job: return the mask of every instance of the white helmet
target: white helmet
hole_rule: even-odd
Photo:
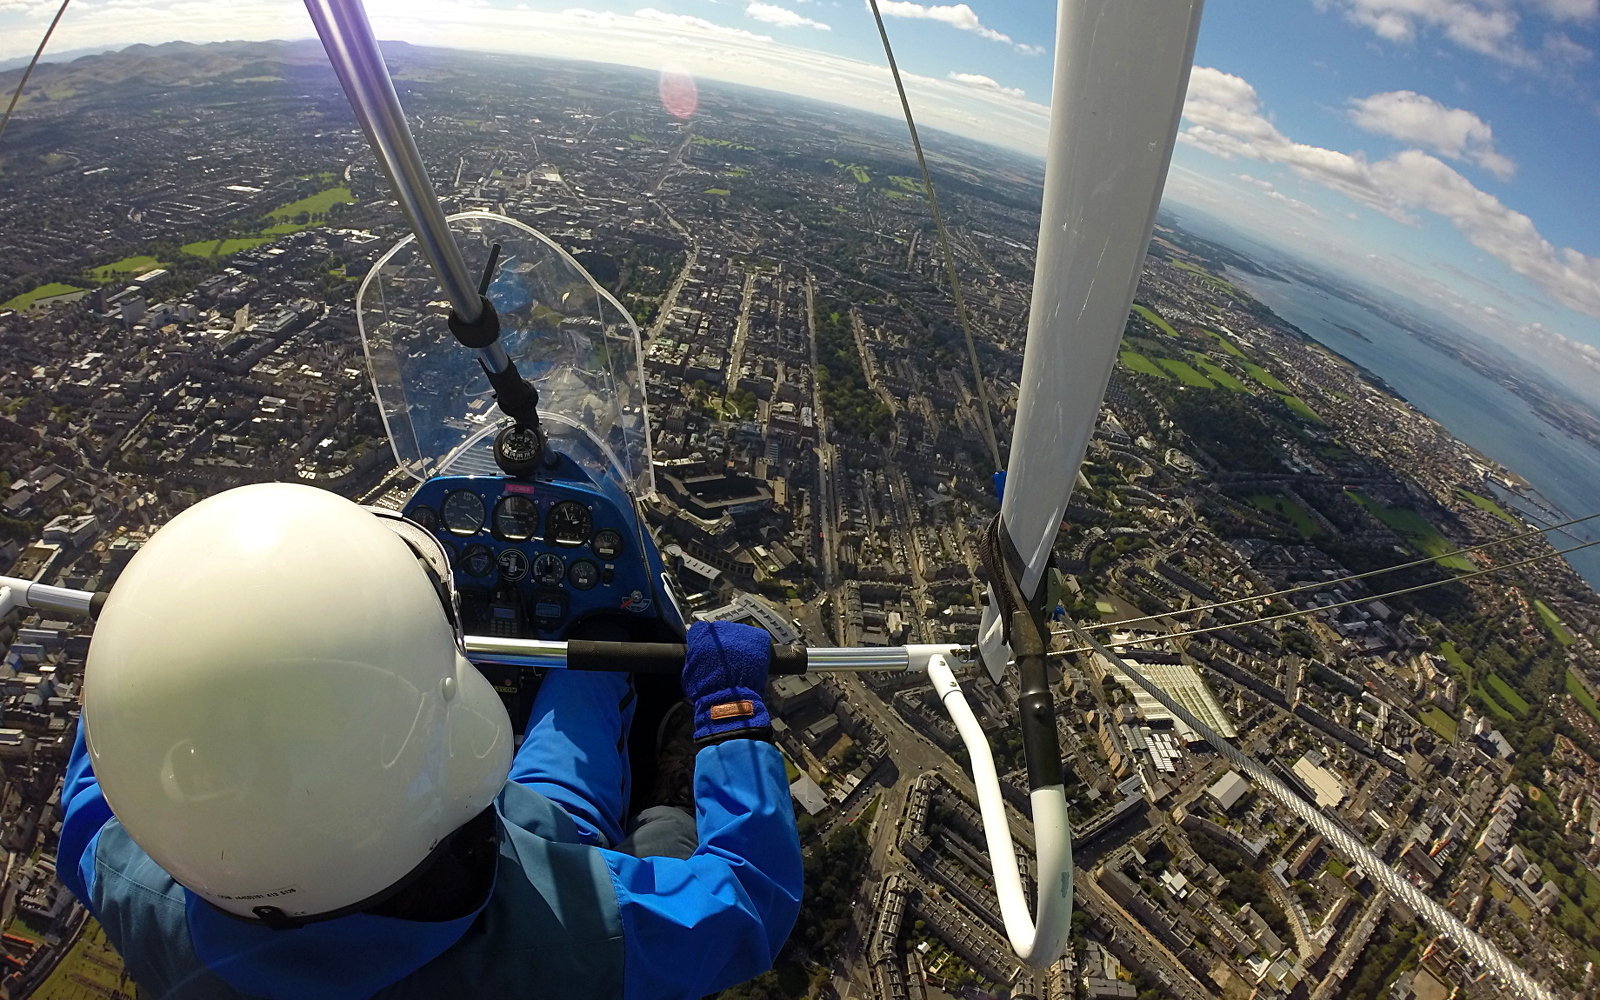
[[[225,912],[266,922],[333,916],[375,903],[414,872],[449,835],[490,806],[508,775],[512,753],[512,725],[494,689],[465,658],[441,589],[420,560],[439,566],[425,531],[410,543],[381,519],[346,499],[305,485],[263,484],[234,489],[200,502],[171,521],[128,563],[99,616],[85,673],[84,720],[93,767],[108,803],[131,837],[177,881]]]

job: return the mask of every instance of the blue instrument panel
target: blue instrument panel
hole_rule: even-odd
[[[463,625],[468,633],[523,638],[562,639],[583,620],[602,614],[643,619],[658,618],[649,558],[642,546],[635,517],[588,483],[565,479],[514,479],[498,476],[441,476],[425,482],[404,506],[403,515],[435,534],[449,552],[462,605]]]

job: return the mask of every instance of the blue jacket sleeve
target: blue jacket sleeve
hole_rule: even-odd
[[[90,906],[90,882],[93,870],[93,857],[89,856],[89,849],[95,837],[112,816],[94,774],[86,745],[85,724],[80,718],[61,794],[61,805],[64,815],[58,847],[56,865],[58,878],[84,906]]]
[[[617,894],[624,935],[625,1000],[693,1000],[761,974],[772,966],[798,915],[802,890],[802,856],[781,753],[768,743],[736,739],[700,750],[696,760],[695,791],[699,847],[689,859],[631,856],[605,851]]]

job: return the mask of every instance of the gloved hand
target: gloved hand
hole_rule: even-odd
[[[766,691],[772,639],[765,630],[725,621],[697,622],[690,627],[682,686],[694,709],[694,736],[697,744],[703,746],[739,738],[771,740],[771,720],[763,700]]]

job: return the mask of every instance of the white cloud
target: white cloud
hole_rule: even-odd
[[[1559,72],[1574,63],[1589,59],[1593,53],[1561,33],[1547,33],[1541,46],[1531,46],[1520,37],[1521,8],[1530,8],[1543,17],[1558,21],[1588,22],[1600,12],[1600,0],[1315,0],[1319,8],[1337,7],[1352,22],[1368,28],[1381,38],[1394,43],[1412,43],[1425,31],[1437,31],[1457,46],[1530,71]]]
[[[1349,116],[1353,123],[1365,130],[1415,144],[1445,157],[1473,163],[1489,171],[1502,180],[1509,180],[1516,170],[1515,162],[1495,150],[1491,126],[1470,111],[1448,107],[1429,97],[1410,91],[1394,91],[1352,100]]]
[[[1318,217],[1322,216],[1321,212],[1314,207],[1284,194],[1280,191],[1270,182],[1253,177],[1247,174],[1237,174],[1238,179],[1259,189],[1269,198],[1296,210]]]
[[[1446,218],[1474,246],[1505,264],[1561,304],[1591,316],[1600,317],[1600,257],[1591,257],[1571,248],[1557,248],[1544,239],[1529,216],[1508,207],[1431,154],[1411,149],[1371,164],[1359,152],[1352,154],[1290,141],[1262,112],[1259,97],[1247,80],[1207,67],[1194,67],[1183,115],[1191,124],[1179,133],[1179,140],[1225,159],[1242,158],[1283,165],[1303,179],[1313,181],[1400,221],[1415,221],[1412,212],[1425,211]]]
[[[941,22],[961,30],[970,32],[986,39],[1012,45],[1021,55],[1040,56],[1046,50],[1041,46],[1015,42],[1010,36],[983,25],[975,11],[966,3],[950,5],[925,5],[905,0],[879,0],[878,9],[886,17],[931,20]]]
[[[1600,0],[1535,0],[1534,6],[1541,8],[1554,19],[1578,22],[1585,22],[1596,19],[1600,14]]]
[[[808,27],[824,31],[831,31],[831,26],[807,17],[782,6],[760,2],[749,2],[744,12],[751,18],[785,28]]]
[[[947,75],[950,80],[972,87],[1019,98],[1025,96],[1022,89],[1005,87],[991,77],[975,74],[951,72]]]
[[[651,8],[643,8],[632,14],[634,18],[678,29],[732,38],[743,38],[758,41],[772,41],[771,36],[757,34],[741,29],[723,26],[698,17],[665,12]],[[620,17],[606,12],[595,12],[582,9],[570,9],[562,13],[570,16],[589,17],[603,21],[609,18]]]

